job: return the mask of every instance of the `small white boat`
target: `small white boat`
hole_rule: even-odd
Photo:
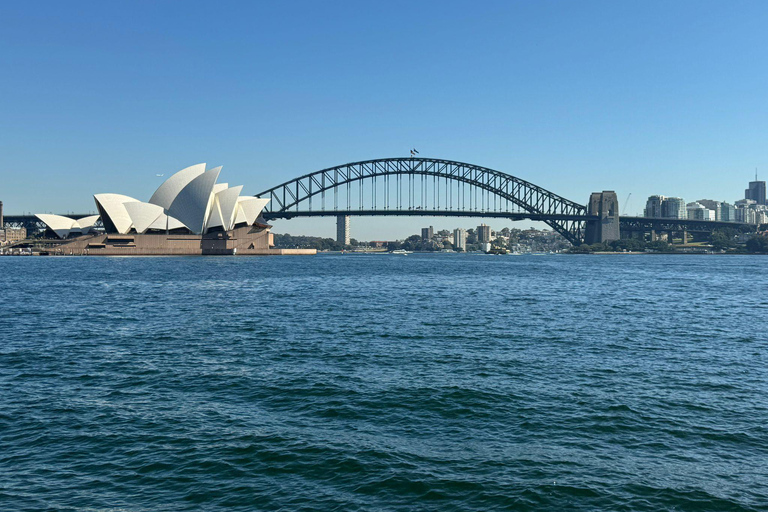
[[[407,251],[403,249],[399,249],[391,251],[391,254],[405,255],[413,253],[411,251]]]

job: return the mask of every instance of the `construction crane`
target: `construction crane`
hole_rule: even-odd
[[[629,202],[629,200],[632,194],[631,191],[624,202],[624,206],[621,212],[621,216],[623,216],[627,213],[626,212]]]

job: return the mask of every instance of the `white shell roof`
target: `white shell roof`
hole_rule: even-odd
[[[200,163],[186,168],[177,172],[167,179],[155,192],[150,199],[149,203],[161,206],[166,209],[169,209],[179,193],[192,181],[204,173],[206,164]]]
[[[172,230],[180,228],[185,228],[186,226],[178,220],[165,214],[161,214],[147,229],[160,230]]]
[[[149,203],[137,202],[129,202],[124,204],[125,208],[130,216],[133,226],[137,233],[144,233],[153,222],[157,220],[159,216],[164,214],[164,209],[160,206]]]
[[[46,224],[46,226],[54,232],[61,238],[66,238],[72,231],[76,229],[79,231],[79,226],[75,220],[71,218],[63,216],[51,214],[36,214],[35,216],[40,220]]]
[[[130,230],[133,224],[132,220],[123,203],[137,202],[141,202],[136,199],[120,194],[95,194],[94,198],[108,216],[120,234],[127,234]]]
[[[190,181],[176,196],[171,205],[167,210],[168,215],[174,217],[183,223],[195,234],[203,233],[213,196],[212,192],[221,170],[221,166],[207,171]]]
[[[247,220],[243,209],[239,202],[238,203],[236,209],[236,213],[233,225],[237,225],[243,223],[247,223]]]
[[[218,203],[223,221],[223,225],[226,230],[232,229],[238,204],[238,198],[244,186],[237,186],[235,187],[228,188],[215,195]]]
[[[214,200],[210,210],[209,215],[206,226],[206,230],[215,227],[224,226],[224,222],[222,218],[221,211],[218,204],[218,200]]]
[[[254,197],[246,196],[238,197],[238,203],[242,208],[248,225],[252,225],[256,220],[263,209],[270,200],[271,199],[265,199]]]
[[[216,184],[222,167],[205,170],[205,164],[201,163],[183,169],[174,174],[158,188],[146,204],[132,197],[119,194],[96,194],[94,197],[106,227],[111,231],[112,225],[119,234],[128,234],[132,228],[138,233],[144,233],[149,229],[157,230],[176,229],[185,227],[195,234],[202,234],[210,227],[222,227],[228,231],[238,224],[254,224],[269,200],[247,196],[240,196],[243,186],[228,187],[228,183]],[[62,216],[49,214],[37,214],[38,218],[60,237],[64,238],[73,232],[89,233],[101,216],[93,215],[77,220]]]
[[[94,215],[81,218],[76,221],[80,227],[83,233],[86,233],[91,231],[96,223],[100,217],[100,215]]]

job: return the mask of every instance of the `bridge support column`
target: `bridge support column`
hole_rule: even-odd
[[[657,241],[657,236],[656,231],[655,229],[651,229],[650,234],[650,241],[653,242]]]
[[[602,192],[596,192],[591,194],[588,206],[588,215],[595,215],[600,219],[587,221],[585,233],[585,243],[592,244],[606,242],[620,239],[619,203],[615,191],[604,191]]]

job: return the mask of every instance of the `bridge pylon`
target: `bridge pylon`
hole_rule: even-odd
[[[585,244],[592,244],[620,239],[620,230],[619,207],[617,195],[614,191],[592,192],[588,205],[588,215],[595,215],[599,217],[597,220],[589,220],[586,223],[585,234]]]

